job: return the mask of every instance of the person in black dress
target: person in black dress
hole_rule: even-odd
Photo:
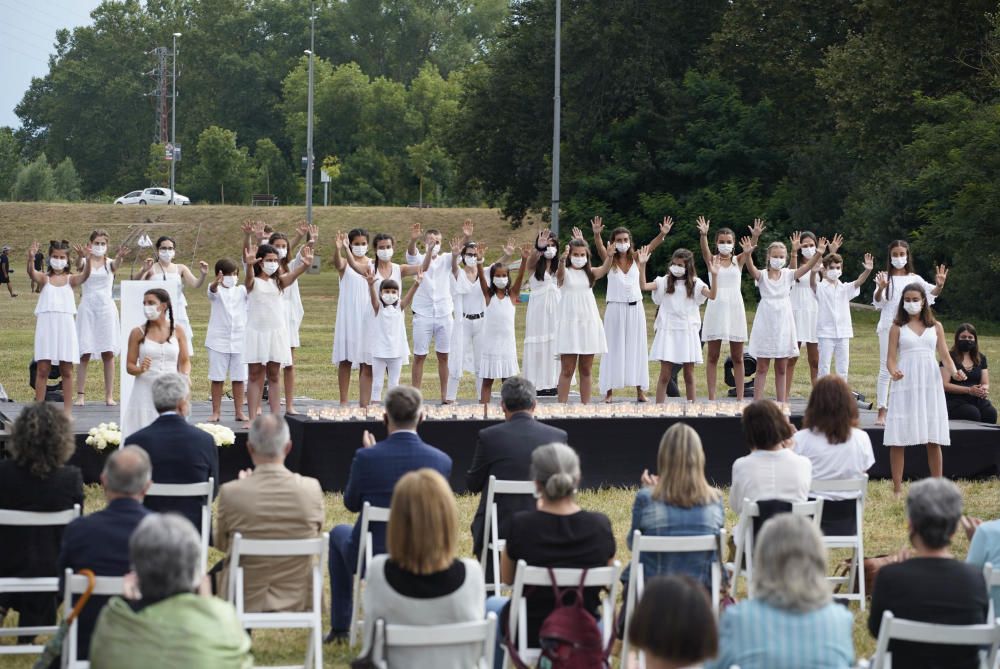
[[[956,329],[954,345],[950,350],[950,354],[957,368],[963,369],[967,378],[963,381],[955,381],[950,378],[944,378],[945,395],[949,419],[956,420],[965,420],[995,424],[998,416],[997,410],[989,401],[989,379],[987,358],[979,350],[978,336],[975,327],[968,323],[963,323]]]
[[[6,284],[9,293],[12,298],[17,297],[17,294],[13,292],[12,284],[10,274],[9,259],[8,254],[11,249],[10,246],[4,245],[0,251],[0,284]]]

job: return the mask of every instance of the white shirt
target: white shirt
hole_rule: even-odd
[[[854,337],[849,302],[860,294],[860,289],[854,282],[844,283],[838,280],[834,282],[824,280],[816,286],[816,297],[818,301],[817,332],[817,337],[840,339]]]
[[[452,253],[444,253],[431,260],[428,268],[423,274],[423,278],[413,298],[411,307],[414,314],[428,317],[439,318],[452,315],[453,309],[453,303],[451,291],[451,279]],[[423,254],[411,255],[407,252],[406,259],[409,265],[422,265],[424,258]]]
[[[248,310],[248,296],[245,285],[239,284],[230,289],[219,285],[214,293],[210,287],[207,292],[210,304],[210,316],[205,341],[206,348],[221,353],[242,353]]]
[[[730,506],[735,513],[741,513],[743,500],[757,501],[762,500],[781,500],[791,502],[802,502],[807,500],[812,477],[812,465],[809,459],[786,448],[780,448],[774,451],[758,450],[736,460],[732,467],[732,483],[730,493]]]
[[[861,478],[875,462],[872,445],[868,433],[853,427],[848,441],[838,444],[830,444],[825,435],[812,429],[799,430],[794,436],[794,451],[810,460],[812,464],[812,479],[817,480],[836,480]],[[854,499],[858,496],[853,493],[831,492],[815,493],[816,497],[832,500]]]
[[[881,300],[873,300],[873,305],[881,310],[880,318],[875,332],[888,332],[893,324],[905,287],[913,282],[922,285],[927,295],[928,306],[933,306],[936,298],[931,291],[936,288],[935,284],[929,283],[917,274],[908,274],[900,276],[890,276],[890,286],[883,291]],[[891,294],[889,289],[891,286]]]

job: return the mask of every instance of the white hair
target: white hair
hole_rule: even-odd
[[[138,525],[129,541],[129,554],[131,563],[138,577],[140,590],[144,598],[152,600],[164,599],[176,594],[193,592],[201,579],[199,534],[189,520],[177,514],[154,514],[149,515]]]
[[[782,513],[766,521],[757,538],[757,544],[753,561],[754,567],[753,580],[755,597],[777,608],[805,613],[818,609],[830,602],[832,598],[832,590],[826,578],[826,552],[820,532],[809,519],[789,513]]]
[[[264,414],[257,417],[252,424],[248,436],[248,443],[253,452],[259,455],[267,457],[276,457],[281,455],[285,447],[290,442],[290,433],[287,423],[283,418],[269,414]]]
[[[538,446],[532,453],[530,469],[533,480],[542,485],[544,495],[546,499],[553,500],[563,499],[574,494],[581,478],[581,472],[579,456],[569,445],[557,443]]]
[[[164,373],[157,377],[152,383],[152,397],[154,406],[158,413],[177,410],[181,403],[188,397],[190,390],[188,378],[178,373]]]

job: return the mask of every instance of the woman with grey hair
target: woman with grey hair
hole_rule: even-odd
[[[874,637],[878,637],[883,613],[890,610],[896,618],[948,625],[980,624],[986,621],[989,598],[980,568],[955,559],[950,550],[951,539],[959,524],[963,509],[961,493],[955,484],[945,478],[929,478],[911,484],[906,502],[909,536],[913,550],[908,560],[883,567],[878,573],[874,584],[868,628]],[[893,658],[893,665],[916,669],[946,667],[952,669],[979,667],[978,649],[970,646],[946,646],[894,641],[888,646]]]
[[[719,656],[706,667],[724,669],[737,665],[744,669],[846,669],[853,664],[852,614],[847,608],[833,602],[831,588],[826,579],[826,552],[820,531],[806,518],[789,514],[780,514],[767,521],[758,535],[754,559],[754,597],[726,609],[720,621]]]

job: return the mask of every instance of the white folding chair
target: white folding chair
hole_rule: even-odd
[[[202,497],[206,499],[201,509],[201,524],[200,528],[201,546],[201,566],[203,573],[208,571],[208,553],[211,530],[211,515],[214,493],[214,477],[210,477],[206,482],[186,484],[176,484],[152,483],[145,497]]]
[[[995,571],[991,563],[988,562],[984,564],[983,571],[989,602],[988,614],[987,621],[993,621],[996,617],[996,613],[994,605],[993,594],[994,588],[1000,587],[1000,571]]]
[[[842,493],[856,493],[855,504],[855,516],[856,530],[854,535],[840,536],[824,535],[824,543],[827,549],[839,549],[844,548],[852,550],[851,562],[848,575],[843,577],[831,576],[826,579],[835,585],[845,585],[846,594],[840,593],[836,595],[838,599],[857,600],[861,611],[866,609],[866,594],[863,574],[858,578],[864,559],[863,536],[863,523],[869,476],[865,473],[861,478],[823,481],[814,479],[811,484],[811,493],[837,492]],[[853,592],[855,580],[857,580],[857,592]]]
[[[70,509],[53,512],[37,512],[0,509],[0,526],[38,527],[64,526],[80,516],[81,509],[80,505],[75,505]],[[57,574],[50,577],[14,577],[0,578],[0,593],[59,593],[59,579]],[[54,625],[49,626],[17,627],[0,627],[0,637],[35,636],[54,633],[58,628]],[[2,644],[0,648],[0,655],[17,654],[40,654],[45,646],[37,644],[22,644],[10,645]],[[16,547],[6,546],[1,550],[16,550]]]
[[[245,629],[310,629],[310,638],[303,667],[322,668],[322,640],[323,636],[322,619],[323,570],[326,563],[329,536],[326,532],[317,538],[286,540],[262,539],[246,539],[237,531],[233,537],[232,548],[229,561],[229,600],[234,604],[238,618]],[[312,556],[316,558],[311,568],[312,576],[312,602],[309,610],[300,612],[246,612],[244,604],[244,572],[240,562],[241,558],[248,556],[281,557]]]
[[[390,509],[383,507],[376,507],[365,501],[362,508],[358,550],[357,565],[353,579],[353,591],[351,620],[349,632],[349,644],[352,648],[358,641],[363,621],[360,616],[361,593],[365,570],[373,557],[373,540],[369,525],[375,522],[388,523]]]
[[[541,648],[529,648],[527,644],[527,600],[524,595],[525,586],[536,586],[549,588],[553,585],[548,568],[530,566],[523,560],[518,560],[509,608],[509,632],[512,636],[511,644],[517,647],[518,656],[528,665],[534,665],[541,653]],[[601,602],[601,614],[602,644],[607,647],[614,632],[614,606],[617,601],[621,564],[616,559],[612,566],[599,567],[588,569],[583,583],[584,587],[601,587],[607,590]],[[576,587],[580,585],[584,569],[578,568],[554,568],[555,586],[562,588]],[[508,650],[504,648],[504,667],[508,664]]]
[[[471,622],[428,626],[385,624],[383,619],[376,620],[372,654],[375,664],[381,669],[389,669],[394,666],[391,661],[391,648],[408,648],[477,645],[481,648],[479,657],[472,669],[494,669],[495,644],[497,625],[496,614],[490,611],[485,620]]]
[[[490,475],[486,494],[485,513],[483,531],[483,545],[480,557],[480,563],[484,576],[487,572],[487,556],[491,555],[493,571],[493,583],[486,583],[486,591],[499,595],[502,584],[500,580],[500,556],[505,545],[505,539],[499,536],[498,508],[495,499],[495,495],[534,495],[536,491],[535,481],[502,480]]]
[[[644,570],[640,560],[643,553],[668,553],[715,552],[725,543],[725,530],[721,531],[720,535],[664,536],[644,536],[640,530],[634,530],[632,542],[632,555],[625,604],[625,630],[627,631],[634,609],[641,598],[644,590]],[[718,618],[722,575],[720,565],[721,556],[711,562],[711,598],[714,615]],[[621,658],[627,663],[629,645],[626,633],[622,641]],[[639,658],[639,669],[645,668],[644,656],[641,652]]]
[[[871,669],[892,669],[891,654],[888,649],[891,640],[909,641],[932,645],[959,645],[980,647],[980,669],[991,669],[995,666],[1000,639],[1000,628],[993,619],[984,624],[968,625],[946,625],[898,619],[889,611],[883,612],[876,648],[876,653],[871,664]]]
[[[90,661],[78,659],[78,623],[75,618],[68,629],[62,648],[62,669],[89,669]],[[73,607],[73,598],[82,594],[87,590],[89,581],[86,576],[73,573],[72,569],[65,569],[63,594],[64,617],[69,615]],[[94,588],[91,593],[92,596],[107,596],[122,595],[124,590],[124,577],[117,577],[97,576],[95,580]]]
[[[753,594],[752,590],[754,542],[754,534],[753,519],[761,517],[758,504],[744,498],[738,529],[742,532],[742,541],[737,541],[737,547],[735,560],[731,567],[732,572],[731,589],[735,593],[742,570],[742,565],[745,556],[746,567],[747,597],[752,598]],[[802,502],[792,502],[790,513],[811,518],[815,526],[819,529],[822,519],[823,499]]]

